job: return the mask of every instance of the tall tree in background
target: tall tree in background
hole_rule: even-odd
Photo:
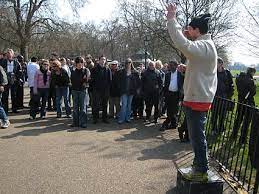
[[[122,14],[123,19],[130,29],[138,29],[138,34],[132,34],[133,37],[142,39],[142,43],[145,35],[151,37],[151,50],[153,49],[154,54],[164,54],[168,55],[168,48],[182,58],[181,54],[174,46],[171,42],[169,36],[165,27],[166,23],[164,16],[165,12],[165,4],[166,4],[163,0],[157,1],[152,1],[147,0],[143,1],[137,0],[133,2],[125,0],[121,0],[120,2]],[[232,24],[234,23],[235,13],[233,12],[234,2],[233,0],[197,0],[193,1],[185,0],[175,0],[175,3],[177,3],[178,12],[177,14],[178,20],[183,27],[187,26],[191,19],[196,16],[208,12],[210,12],[212,16],[211,29],[211,33],[219,52],[223,55],[226,51],[226,47],[228,46],[228,41],[232,35],[232,30],[236,27]],[[167,52],[160,52],[158,51],[162,46]]]
[[[1,16],[0,23],[1,27],[0,36],[1,39],[10,43],[14,46],[20,49],[20,53],[25,56],[25,59],[28,59],[28,47],[31,41],[33,36],[40,34],[45,34],[46,30],[54,27],[58,24],[58,20],[54,10],[55,2],[50,0],[0,0],[0,12]],[[68,0],[73,10],[77,10],[76,8],[83,5],[87,0]]]

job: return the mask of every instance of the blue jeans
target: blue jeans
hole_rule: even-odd
[[[59,87],[57,88],[56,89],[56,101],[57,111],[57,115],[62,115],[62,96],[64,99],[65,108],[66,112],[66,115],[71,115],[71,110],[69,100],[69,87]]]
[[[78,91],[72,90],[73,106],[73,125],[76,126],[86,127],[87,123],[87,114],[86,97],[86,90],[82,91]]]
[[[206,139],[205,132],[205,128],[206,116],[207,112],[203,112],[192,110],[192,109],[188,107],[184,107],[185,115],[186,115],[188,131],[194,155],[193,165],[196,171],[203,172],[207,172],[208,168],[207,142]]]
[[[4,121],[3,122],[9,121],[8,120],[8,118],[3,107],[2,106],[1,99],[2,101],[2,93],[0,93],[0,119]]]
[[[127,95],[125,94],[121,96],[121,102],[122,104],[121,109],[119,115],[118,122],[120,123],[124,123],[122,122],[128,121],[128,122],[130,121],[131,111],[131,107],[133,96],[134,95]]]

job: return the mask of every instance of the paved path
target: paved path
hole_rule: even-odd
[[[71,120],[63,118],[56,120],[54,112],[49,113],[45,120],[38,119],[34,121],[28,120],[28,109],[17,115],[10,115],[11,125],[8,129],[0,129],[0,193],[115,193],[132,193],[136,194],[151,193],[174,193],[174,189],[176,180],[176,170],[173,164],[172,160],[177,158],[181,154],[190,151],[190,146],[179,142],[176,131],[172,130],[166,132],[162,134],[158,131],[159,125],[145,124],[141,121],[136,121],[130,124],[117,125],[114,120],[109,124],[89,124],[87,129],[71,133],[66,132]]]

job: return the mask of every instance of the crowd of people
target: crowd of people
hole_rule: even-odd
[[[118,124],[129,122],[133,119],[142,119],[145,121],[157,123],[159,118],[167,113],[167,117],[160,129],[162,131],[168,129],[177,127],[177,118],[179,101],[183,93],[182,89],[183,83],[183,74],[176,70],[179,64],[176,60],[171,61],[167,64],[162,64],[160,60],[154,61],[149,61],[146,69],[143,63],[134,68],[133,62],[129,57],[123,64],[116,61],[107,62],[106,56],[101,56],[97,59],[93,59],[90,54],[83,58],[79,56],[72,60],[67,58],[60,58],[56,56],[51,56],[50,59],[39,59],[32,57],[28,63],[24,63],[24,59],[21,55],[15,56],[12,49],[8,49],[5,55],[1,57],[0,64],[3,68],[2,75],[8,79],[0,84],[4,87],[2,94],[2,112],[8,115],[8,103],[9,91],[11,91],[11,111],[17,114],[19,109],[23,108],[24,83],[27,82],[30,89],[30,103],[29,101],[30,113],[29,117],[32,121],[39,114],[40,119],[45,119],[47,111],[51,111],[55,110],[58,118],[62,117],[62,107],[63,101],[65,106],[65,117],[73,119],[71,127],[76,127],[69,131],[77,130],[77,127],[87,128],[87,108],[92,107],[92,122],[95,124],[101,121],[108,124],[110,118],[117,119]],[[152,117],[152,109],[154,109],[154,113]],[[102,112],[100,120],[99,112]],[[2,119],[8,123],[8,119]],[[70,109],[73,104],[73,111]]]
[[[116,119],[118,124],[129,123],[134,119],[142,119],[147,122],[157,123],[159,118],[166,114],[166,118],[159,131],[178,128],[180,140],[185,142],[190,140],[195,155],[192,170],[184,174],[185,178],[192,180],[204,181],[208,179],[207,173],[208,169],[207,144],[205,133],[205,124],[207,113],[212,107],[212,131],[216,134],[223,130],[226,111],[218,112],[215,107],[215,96],[231,99],[234,93],[234,86],[231,73],[223,67],[224,61],[217,56],[216,48],[208,32],[209,26],[210,14],[206,14],[196,17],[191,21],[187,30],[183,31],[176,19],[176,5],[169,4],[167,8],[167,25],[170,36],[176,46],[187,59],[186,64],[181,64],[174,60],[164,64],[160,61],[149,61],[146,68],[143,63],[135,67],[130,57],[121,64],[117,61],[107,62],[107,58],[103,55],[94,60],[90,54],[84,58],[79,56],[72,60],[54,55],[48,59],[38,59],[34,57],[26,64],[23,57],[19,55],[15,58],[13,50],[9,48],[0,61],[0,94],[1,99],[0,114],[2,122],[2,128],[7,128],[10,123],[8,118],[9,90],[11,95],[12,112],[17,113],[19,109],[23,108],[24,84],[27,80],[30,91],[30,119],[35,120],[38,113],[41,119],[45,119],[47,111],[55,110],[57,118],[61,118],[63,113],[62,108],[63,101],[65,106],[65,118],[72,118],[72,123],[69,132],[75,131],[80,128],[86,128],[88,124],[88,117],[87,110],[90,106],[92,110],[92,123],[97,124],[98,122],[109,123],[109,119]],[[256,88],[253,78],[255,68],[249,68],[244,76],[237,79],[238,95],[239,102],[255,106],[254,99]],[[178,111],[182,103],[185,115],[184,122],[178,127]],[[243,110],[239,110],[236,124],[238,129]],[[235,130],[232,135],[237,135]]]

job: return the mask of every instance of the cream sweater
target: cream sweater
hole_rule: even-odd
[[[185,75],[184,84],[184,101],[193,102],[200,102],[205,103],[212,102],[216,92],[217,86],[217,53],[215,45],[211,39],[211,35],[207,34],[200,36],[197,40],[193,41],[188,40],[183,34],[181,26],[177,23],[176,19],[169,20],[167,25],[170,36],[174,43],[177,48],[186,56],[187,60],[187,67]]]

